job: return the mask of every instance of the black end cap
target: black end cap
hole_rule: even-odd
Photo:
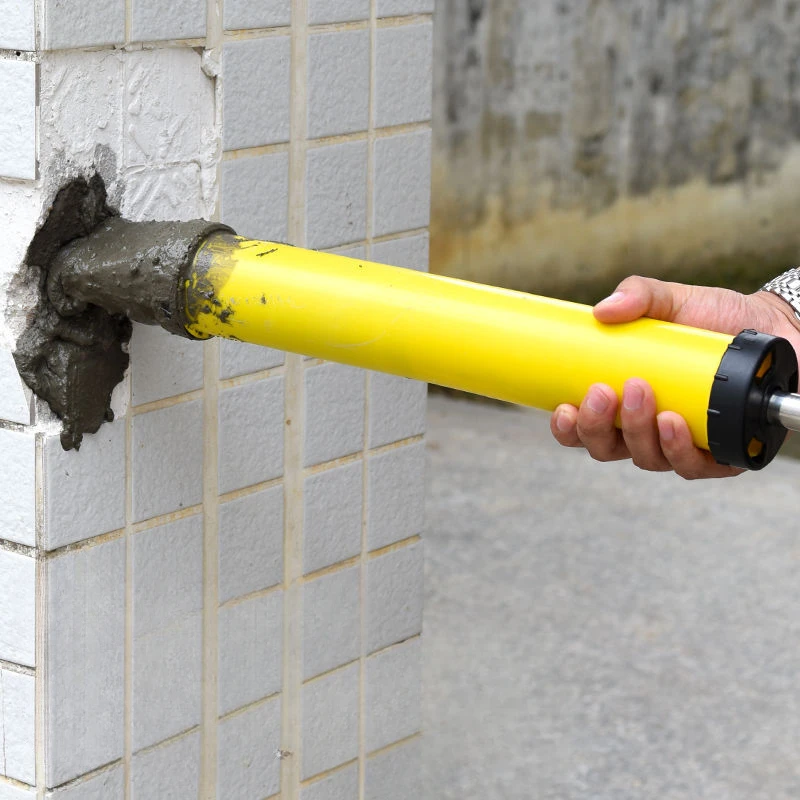
[[[798,385],[798,363],[794,349],[787,340],[751,330],[745,330],[735,337],[724,354],[714,379],[709,401],[707,430],[710,450],[717,462],[751,470],[758,470],[769,464],[778,452],[788,432],[782,425],[769,422],[767,413],[769,400],[774,392],[796,392]]]

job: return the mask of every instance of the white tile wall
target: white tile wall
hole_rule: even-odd
[[[193,38],[205,36],[207,7],[204,0],[174,0],[166,5],[158,0],[132,0],[132,24],[131,35],[134,40],[143,41],[150,41],[172,39]]]
[[[385,17],[427,13],[432,13],[434,9],[434,0],[377,0],[377,13],[378,17]],[[430,55],[430,51],[422,56],[427,60]]]
[[[35,438],[32,434],[3,429],[0,430],[0,536],[9,541],[32,546],[35,544]]]
[[[51,50],[92,46],[120,44],[125,41],[125,0],[69,0],[43,0],[43,15],[44,47]]]
[[[0,669],[0,773],[10,778],[35,785],[35,709],[34,705],[35,687],[34,675],[22,674],[6,669]]]
[[[143,800],[193,798],[197,796],[200,782],[200,734],[196,732],[135,755],[132,761],[132,783],[131,800]]]
[[[19,784],[6,783],[1,777],[0,779],[0,800],[35,800],[36,796],[36,789],[25,787]]]
[[[36,64],[30,61],[6,59],[0,59],[0,85],[4,86],[0,99],[0,176],[8,178],[33,179],[36,177]]]
[[[6,49],[32,51],[35,47],[34,8],[34,0],[0,0],[0,19],[4,20],[0,33],[0,48]]]
[[[281,709],[280,698],[274,698],[219,721],[219,733],[217,797],[221,800],[250,800],[254,798],[268,798],[278,791],[280,783],[280,761],[275,752],[281,749],[280,731]]]
[[[0,549],[0,660],[28,666],[35,666],[35,635],[36,631],[35,616],[36,565],[33,557]]]
[[[373,244],[371,260],[380,263],[423,271],[428,271],[429,253],[429,233],[424,233],[380,242]]]
[[[105,770],[87,779],[77,781],[66,786],[45,794],[46,800],[124,800],[125,795],[124,786],[124,772],[122,766],[116,766]]]
[[[425,429],[425,419],[427,400],[427,384],[401,377],[372,372],[369,383],[369,399],[370,407],[368,440],[370,447],[377,447],[422,434]]]
[[[31,424],[31,403],[29,393],[18,375],[11,352],[0,347],[0,384],[3,388],[0,398],[0,420],[27,425]]]
[[[308,0],[308,17],[310,24],[321,24],[352,21],[367,19],[370,13],[370,0]]]
[[[422,740],[418,737],[369,758],[366,765],[365,800],[406,800],[423,796],[422,773],[419,766],[422,758]]]
[[[309,137],[323,137],[366,130],[368,126],[370,73],[369,69],[370,49],[370,32],[366,30],[314,33],[309,39],[308,101],[307,109]]]
[[[359,680],[359,665],[356,663],[306,683],[303,688],[302,744],[303,750],[302,777],[306,779],[352,760],[358,756]]]
[[[300,800],[354,800],[358,797],[359,785],[358,764],[352,764],[323,778],[308,784],[301,789]]]
[[[224,25],[226,30],[263,28],[289,25],[291,20],[291,0],[261,0],[257,3],[253,3],[252,0],[226,0],[224,7]]]
[[[283,365],[286,355],[281,351],[255,345],[223,339],[220,343],[220,378],[227,379]]]

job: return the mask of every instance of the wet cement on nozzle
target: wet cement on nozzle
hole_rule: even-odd
[[[79,178],[61,189],[47,218],[27,249],[26,264],[40,268],[39,300],[27,328],[17,340],[14,356],[20,375],[37,395],[45,400],[63,423],[61,442],[65,449],[79,448],[84,433],[95,433],[103,422],[113,419],[110,403],[112,390],[122,380],[130,359],[126,350],[132,331],[131,321],[160,325],[172,333],[192,338],[185,330],[181,287],[199,245],[213,232],[231,230],[222,225],[201,220],[186,222],[130,222],[119,217],[107,204],[105,185],[97,174],[90,179]]]

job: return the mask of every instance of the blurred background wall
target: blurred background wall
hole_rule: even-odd
[[[785,0],[437,0],[436,11],[435,140],[431,267],[436,272],[591,302],[629,273],[754,290],[768,277],[796,263],[800,245],[800,2]]]

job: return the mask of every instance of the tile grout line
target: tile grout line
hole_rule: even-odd
[[[280,797],[284,800],[299,800],[302,771],[302,667],[303,633],[302,582],[303,465],[304,369],[302,356],[287,354],[285,379],[284,526],[284,603],[281,704],[281,749],[292,754],[280,760]],[[291,32],[289,182],[288,205],[289,241],[296,245],[305,244],[305,186],[307,119],[306,99],[307,45],[307,4],[305,0],[295,0],[292,7]]]

